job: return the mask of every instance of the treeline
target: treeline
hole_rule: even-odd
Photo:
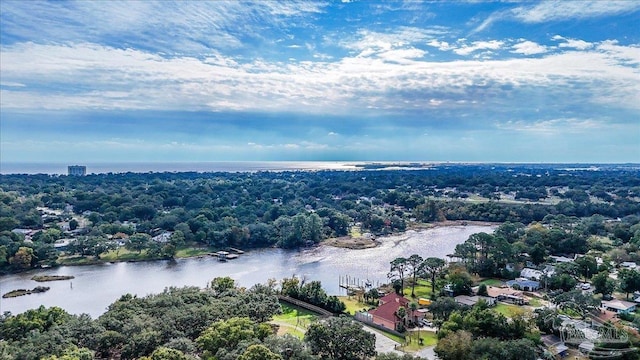
[[[138,234],[154,235],[163,231],[175,232],[174,247],[186,243],[222,248],[231,246],[243,248],[277,246],[291,248],[314,244],[326,238],[347,235],[355,223],[362,231],[381,234],[403,231],[410,223],[446,220],[476,220],[498,222],[510,221],[526,224],[542,220],[548,215],[622,217],[640,214],[640,171],[631,167],[606,167],[599,171],[569,171],[552,167],[515,165],[441,165],[427,170],[405,171],[327,171],[309,172],[104,174],[81,177],[37,175],[0,175],[0,271],[13,271],[55,261],[58,253],[51,244],[72,234],[76,241],[67,250],[73,254],[97,256],[117,244],[106,240]],[[152,242],[146,242],[149,249],[159,257],[172,257],[172,248],[163,249]],[[30,242],[24,242],[24,235],[10,231],[17,228],[38,230]],[[513,200],[544,200],[553,197],[556,204],[525,203]],[[59,214],[43,214],[41,207],[58,210]],[[468,202],[468,197],[482,197],[485,202]]]
[[[271,360],[368,359],[376,355],[374,335],[364,331],[360,325],[347,318],[334,318],[311,325],[304,340],[289,335],[277,336],[277,326],[267,322],[281,312],[274,281],[247,289],[236,287],[232,278],[215,278],[207,289],[191,287],[165,289],[162,293],[141,297],[125,295],[109,306],[106,312],[95,320],[87,315],[72,315],[57,307],[34,309],[15,315],[5,312],[0,318],[0,358],[23,360],[80,360],[97,358],[102,359],[190,360],[203,358],[225,360]],[[338,340],[345,335],[358,342],[355,346]],[[409,359],[413,358],[382,354],[380,359]]]
[[[576,280],[570,281],[571,277],[588,279],[599,272],[609,270],[610,261],[617,265],[627,261],[640,262],[640,216],[630,216],[614,221],[607,221],[601,216],[593,216],[585,218],[570,217],[562,215],[548,215],[541,221],[526,226],[521,223],[504,222],[492,234],[482,233],[473,234],[463,243],[456,246],[454,255],[459,258],[469,271],[484,277],[514,278],[516,274],[509,270],[507,265],[522,264],[529,261],[535,265],[543,264],[552,255],[591,254],[578,258],[573,264],[560,266],[554,276],[548,279],[549,288],[570,288],[576,284]],[[601,267],[596,264],[595,255],[606,260]]]
[[[319,281],[312,281],[307,283],[295,277],[290,278],[286,278],[282,280],[281,294],[296,299],[306,302],[324,309],[337,314],[343,312],[346,308],[345,304],[336,297],[327,295]]]

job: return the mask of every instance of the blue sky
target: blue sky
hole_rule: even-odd
[[[325,160],[540,162],[640,162],[640,1],[545,1],[541,2],[423,1],[210,1],[50,1],[0,1],[0,162],[202,161]]]

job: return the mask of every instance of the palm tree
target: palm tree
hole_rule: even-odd
[[[409,308],[411,311],[411,322],[415,324],[416,323],[416,319],[415,312],[416,312],[418,308],[418,304],[416,302],[412,302],[409,304]]]
[[[396,312],[397,316],[403,321],[401,322],[402,328],[397,330],[403,331],[405,327],[406,323],[406,321],[407,311],[405,307],[402,306],[398,308],[398,309]]]

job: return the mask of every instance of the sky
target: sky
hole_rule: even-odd
[[[76,162],[289,161],[442,161],[469,162],[640,162],[640,1],[360,1],[54,1],[0,1],[0,162]]]

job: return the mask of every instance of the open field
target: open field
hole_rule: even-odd
[[[502,303],[498,303],[493,309],[497,312],[504,315],[505,316],[510,318],[514,316],[523,314],[527,312],[528,310],[520,306]]]

